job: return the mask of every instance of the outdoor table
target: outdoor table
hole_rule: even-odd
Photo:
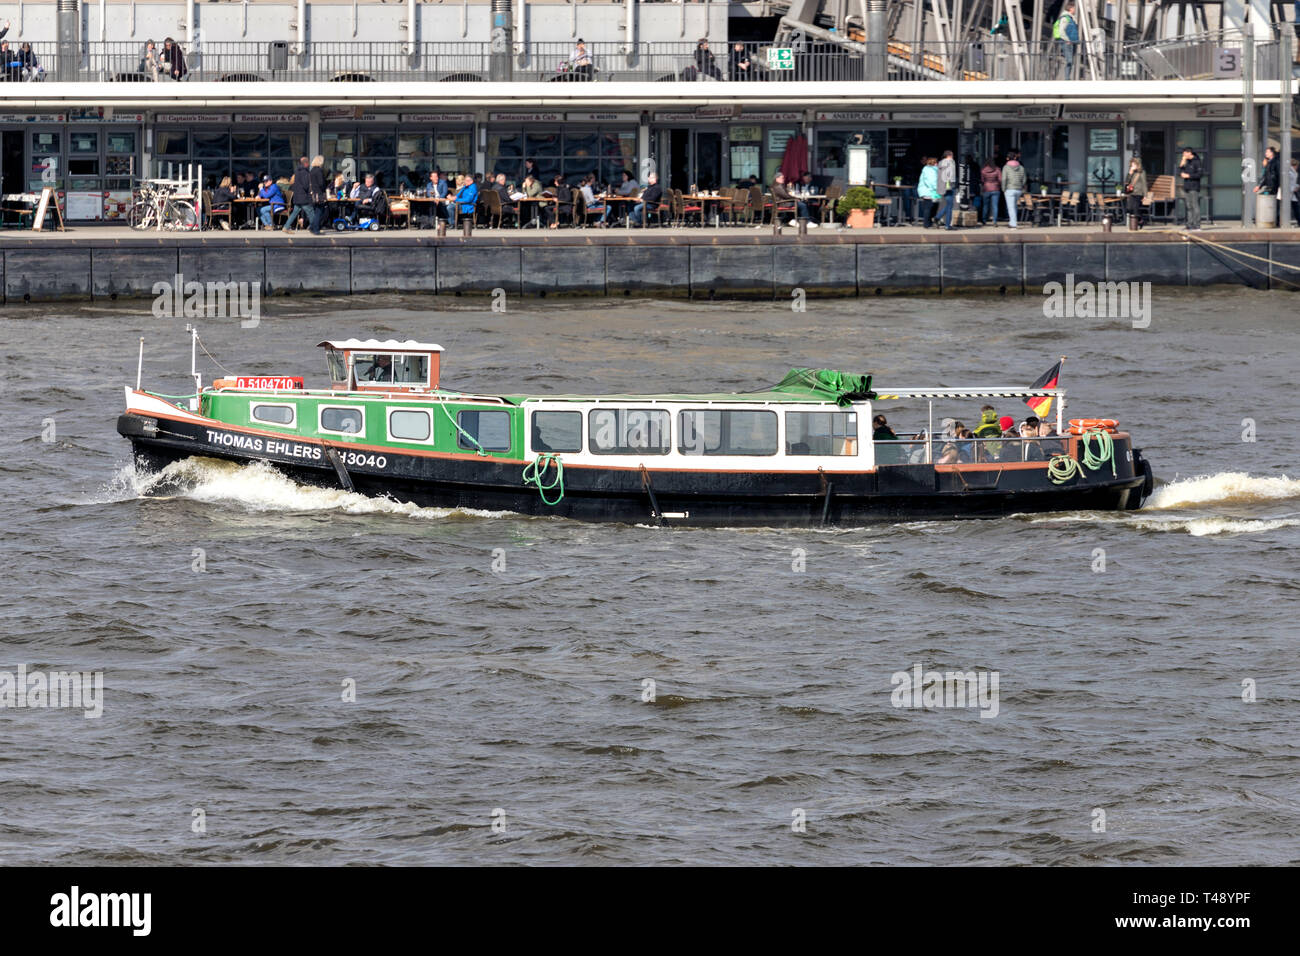
[[[516,201],[519,207],[519,211],[521,214],[525,204],[530,203],[544,204],[545,203],[555,203],[558,212],[559,201],[557,197],[551,197],[539,196],[537,197],[524,197]],[[542,208],[539,204],[533,215],[533,220],[536,224],[536,228],[541,228],[541,216]],[[522,229],[522,214],[516,216],[517,224],[517,229]]]
[[[639,197],[620,195],[610,195],[596,196],[597,200],[604,202],[608,206],[609,203],[630,203],[634,206],[639,201]],[[630,217],[631,207],[622,210],[622,216],[625,228],[630,228]]]
[[[702,220],[707,217],[708,203],[713,203],[713,223],[716,228],[720,225],[720,211],[719,204],[724,201],[730,202],[731,196],[709,195],[682,195],[683,201],[700,202],[702,207]]]
[[[805,194],[795,193],[796,198],[807,203],[815,203],[820,219],[821,206],[827,199],[826,194],[814,193],[807,193]],[[834,224],[834,208],[832,205],[830,220],[830,224]]]
[[[904,220],[903,209],[903,200],[907,190],[915,190],[914,186],[902,183],[896,184],[887,183],[871,182],[868,187],[880,187],[897,192],[892,204],[894,208],[893,225],[902,225]]]
[[[271,201],[257,197],[245,197],[232,200],[232,205],[242,205],[244,212],[244,220],[238,228],[253,228],[256,232],[260,227],[260,220],[257,207]]]
[[[415,208],[414,204],[433,204],[433,215],[436,220],[439,212],[438,206],[452,201],[450,197],[444,198],[414,195],[407,197],[402,197],[412,204],[412,221],[415,217]]]
[[[1056,214],[1057,207],[1060,201],[1061,195],[1059,192],[1054,194],[1025,194],[1033,213],[1035,226],[1050,225]]]

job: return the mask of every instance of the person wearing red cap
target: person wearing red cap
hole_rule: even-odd
[[[1003,416],[998,419],[999,427],[1004,436],[1014,431],[1015,420],[1010,416]]]

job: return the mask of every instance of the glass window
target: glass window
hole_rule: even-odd
[[[80,159],[74,158],[69,160],[68,165],[68,174],[74,176],[99,176],[99,159]],[[76,189],[81,187],[74,186],[70,188]],[[93,185],[87,188],[94,189]]]
[[[429,157],[432,152],[432,136],[407,133],[398,133],[398,155],[406,157]]]
[[[136,134],[131,131],[110,131],[107,135],[107,150],[108,154],[133,155],[136,151]]]
[[[394,359],[394,381],[399,383],[427,385],[429,376],[428,371],[428,355],[396,355]]]
[[[71,155],[82,154],[98,154],[98,134],[94,132],[74,131],[69,134],[69,151]]]
[[[231,132],[231,152],[235,155],[251,158],[266,158],[268,150],[268,137],[265,131],[256,131],[252,132]]]
[[[38,153],[42,155],[57,154],[61,153],[61,134],[54,132],[32,132],[31,137],[32,150],[33,154]]]
[[[679,452],[688,455],[775,455],[777,451],[777,417],[774,411],[710,410],[681,411],[679,426]]]
[[[279,405],[253,404],[252,409],[252,418],[258,421],[287,426],[293,426],[296,415],[295,405]]]
[[[393,382],[393,355],[386,353],[354,353],[353,358],[357,382],[361,383],[370,382]]]
[[[1213,136],[1214,150],[1230,150],[1240,152],[1242,144],[1242,133],[1240,127],[1219,127],[1214,129]]]
[[[331,380],[333,383],[342,384],[346,383],[346,368],[342,351],[331,349],[326,354],[328,367]]]
[[[350,132],[324,132],[321,140],[322,148],[322,154],[328,161],[353,156],[355,152],[355,135]]]
[[[189,135],[187,131],[181,130],[168,130],[160,129],[155,132],[154,139],[154,154],[161,157],[172,156],[189,156]]]
[[[228,131],[204,131],[196,131],[192,134],[193,144],[193,155],[195,159],[206,158],[214,158],[227,159],[230,155],[230,136]]]
[[[395,155],[395,135],[390,131],[362,133],[360,137],[361,155],[365,157],[391,157]]]
[[[857,454],[857,414],[853,412],[786,412],[786,454],[791,455],[816,455],[841,456]]]
[[[582,414],[577,411],[535,411],[531,417],[531,444],[533,452],[580,452],[582,448]]]
[[[671,449],[670,418],[668,411],[649,409],[603,408],[590,411],[588,419],[588,449],[593,454],[646,454],[667,455]]]
[[[1180,128],[1175,130],[1175,146],[1180,159],[1182,148],[1189,147],[1199,152],[1203,151],[1205,146],[1205,130],[1201,128]]]
[[[477,449],[481,447],[483,451],[509,451],[511,446],[510,431],[510,413],[505,411],[462,411],[457,415],[458,426],[458,446],[467,449]]]
[[[375,177],[375,184],[384,189],[392,189],[397,184],[396,173],[396,162],[392,159],[378,159],[366,157],[360,160],[359,168],[360,178],[364,179],[364,175],[373,173]]]
[[[389,431],[391,438],[400,440],[415,441],[427,441],[431,433],[431,422],[430,415],[427,411],[398,409],[391,412],[389,418]]]
[[[364,413],[361,408],[353,407],[329,407],[323,406],[320,410],[320,430],[336,432],[346,434],[358,434],[362,432],[364,423]]]
[[[296,160],[306,154],[306,134],[301,132],[272,132],[269,138],[271,156]]]

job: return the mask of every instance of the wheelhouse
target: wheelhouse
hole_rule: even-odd
[[[326,349],[326,358],[332,389],[345,391],[432,392],[438,388],[441,354],[444,350],[440,345],[410,341],[349,339],[319,342],[319,347]]]

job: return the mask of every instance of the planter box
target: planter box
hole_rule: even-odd
[[[862,210],[854,209],[849,211],[846,223],[850,228],[870,228],[874,227],[875,209]]]

